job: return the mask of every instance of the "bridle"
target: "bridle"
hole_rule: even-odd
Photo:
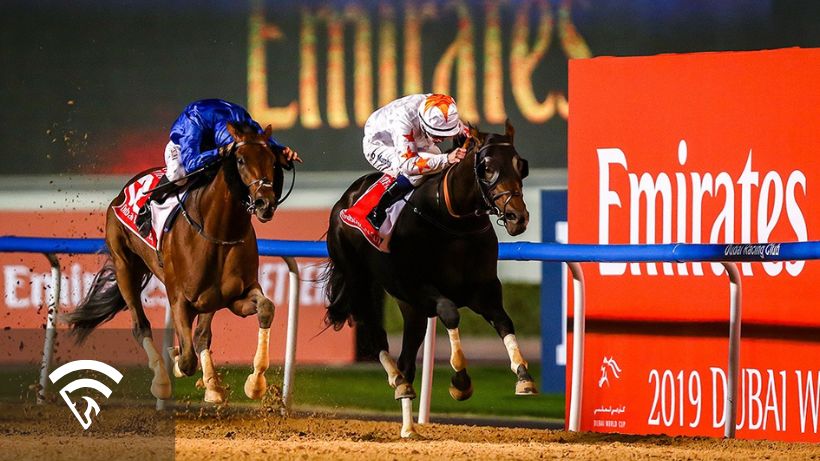
[[[472,213],[458,214],[453,210],[450,197],[448,182],[448,176],[455,167],[451,167],[446,170],[442,181],[442,186],[445,204],[449,214],[453,217],[458,219],[472,217],[493,215],[498,217],[497,221],[498,225],[506,225],[508,220],[506,210],[510,202],[514,197],[523,196],[523,191],[506,191],[494,193],[500,176],[500,171],[496,171],[490,179],[486,179],[483,171],[486,166],[486,151],[493,147],[513,147],[512,142],[494,142],[482,145],[475,153],[474,172],[477,188],[483,201]],[[496,205],[496,201],[504,196],[508,197],[500,208]]]
[[[253,197],[259,190],[265,187],[274,189],[275,181],[271,180],[266,177],[262,177],[253,181],[245,186],[248,188],[248,195],[242,203],[246,206],[246,210],[249,214],[253,214],[256,209]],[[283,197],[281,193],[284,180],[284,174],[281,166],[274,164],[274,171],[275,179],[279,180],[278,190],[274,190],[278,198],[273,207],[274,211],[288,198],[292,191],[295,183],[295,169],[291,161],[289,169],[292,173],[292,180],[288,191]],[[268,146],[268,142],[255,140],[256,141],[246,141],[234,142],[227,152],[226,158],[236,153],[237,148],[247,145],[257,145]]]
[[[244,243],[244,239],[226,241],[212,237],[205,232],[204,226],[193,218],[184,206],[185,199],[187,198],[188,192],[186,191],[185,196],[181,198],[177,195],[182,213],[189,225],[196,230],[198,234],[208,241],[215,244],[228,246],[240,244]],[[244,186],[248,188],[248,197],[240,202],[246,206],[246,211],[252,215],[256,208],[253,197],[261,188],[266,187],[275,188],[274,182],[265,177],[261,177]],[[264,141],[242,141],[230,143],[226,153],[215,165],[219,165],[235,154],[237,149],[246,145],[257,145],[268,146],[268,143]],[[274,164],[274,172],[275,178],[279,180],[278,190],[276,195],[280,197],[284,179],[283,167]],[[292,191],[295,181],[295,169],[291,161],[290,168],[293,173],[291,184],[287,194],[276,201],[273,207],[274,211],[282,203],[286,200]]]

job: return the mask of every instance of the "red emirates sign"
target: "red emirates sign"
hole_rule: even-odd
[[[727,251],[759,251],[762,256],[779,250],[768,242],[819,240],[820,215],[815,204],[820,198],[820,88],[820,49],[786,49],[770,51],[575,60],[570,62],[569,187],[570,243],[621,244],[674,243],[761,243],[751,247],[727,246]],[[585,265],[587,331],[581,430],[645,434],[650,433],[722,436],[728,355],[729,281],[720,263],[618,263]],[[813,261],[741,263],[743,319],[737,411],[737,437],[820,442],[820,291],[820,263]]]

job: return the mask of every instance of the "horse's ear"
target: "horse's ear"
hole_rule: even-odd
[[[509,137],[511,142],[513,141],[515,133],[515,130],[510,121],[508,117],[505,121],[505,135]]]
[[[264,130],[264,135],[265,139],[269,139],[271,137],[272,133],[272,126],[269,124]]]
[[[228,132],[233,138],[236,141],[240,141],[240,133],[236,126],[231,122],[226,123],[226,128]]]
[[[477,145],[482,145],[486,137],[486,135],[480,132],[476,127],[471,124],[468,124],[470,135],[475,141],[476,146]]]

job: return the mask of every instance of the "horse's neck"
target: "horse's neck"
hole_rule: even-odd
[[[461,216],[472,216],[477,209],[481,199],[475,175],[475,155],[469,154],[461,162],[451,167],[449,173],[442,175],[442,181],[446,181],[446,188],[450,203],[450,207],[455,214]],[[445,206],[445,214],[452,217],[445,204],[441,204]]]
[[[227,181],[223,167],[218,172],[212,181],[203,188],[197,204],[205,233],[214,238],[229,241],[242,239],[246,235],[251,224],[250,216],[238,199],[231,191]]]

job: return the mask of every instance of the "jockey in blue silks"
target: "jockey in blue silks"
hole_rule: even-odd
[[[189,104],[178,117],[171,128],[170,139],[165,150],[165,159],[167,171],[156,188],[172,182],[182,186],[186,181],[185,176],[219,160],[221,156],[227,154],[226,149],[234,140],[227,130],[227,123],[250,125],[260,133],[265,132],[242,106],[220,99],[204,99]],[[151,225],[150,200],[164,200],[165,193],[155,191],[139,211],[136,223],[143,237],[150,234]],[[296,152],[278,142],[275,138],[271,137],[269,141],[271,149],[283,152],[289,161],[301,161]]]

